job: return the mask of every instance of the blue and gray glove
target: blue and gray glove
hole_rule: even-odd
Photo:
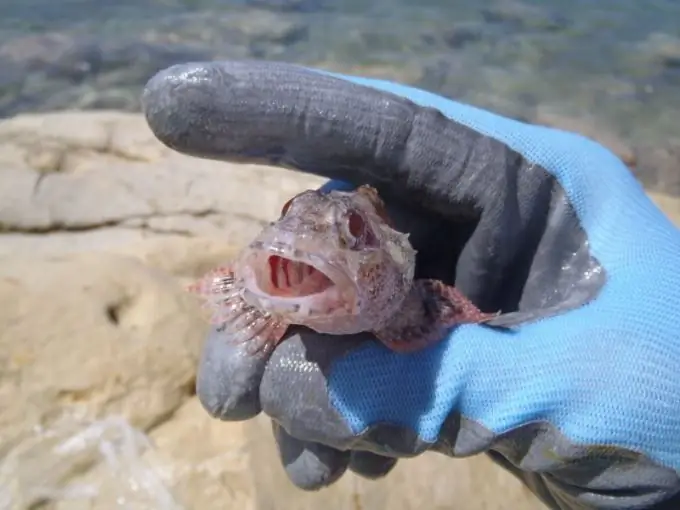
[[[282,461],[293,483],[310,490],[332,483],[348,468],[367,477],[383,476],[397,460],[432,449],[457,458],[485,452],[524,481],[551,509],[680,508],[680,237],[678,229],[657,209],[622,163],[604,147],[575,134],[524,124],[413,88],[370,79],[336,75],[290,65],[259,62],[218,62],[178,65],[152,77],[144,93],[145,116],[157,137],[171,148],[197,157],[285,166],[352,184],[372,184],[386,197],[398,227],[408,231],[419,254],[417,274],[452,281],[484,311],[514,312],[527,323],[511,333],[476,325],[457,326],[443,342],[415,354],[396,354],[364,335],[338,340],[297,327],[269,358],[249,358],[214,331],[206,343],[197,383],[198,394],[208,412],[222,420],[244,420],[264,411],[272,419]]]

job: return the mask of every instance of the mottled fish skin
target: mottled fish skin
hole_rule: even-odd
[[[448,328],[460,323],[482,323],[498,316],[481,312],[455,288],[434,280],[414,280],[416,252],[411,245],[407,234],[394,230],[376,189],[363,185],[354,192],[307,190],[295,196],[283,206],[280,218],[269,225],[230,263],[205,275],[188,289],[204,298],[204,305],[212,312],[211,323],[220,325],[230,339],[248,344],[251,353],[268,352],[280,341],[290,324],[302,325],[321,333],[340,335],[371,332],[390,349],[400,352],[409,352],[421,349],[442,339]]]

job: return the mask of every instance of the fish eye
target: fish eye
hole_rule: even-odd
[[[344,213],[344,216],[341,229],[342,235],[342,242],[347,248],[356,250],[374,244],[374,237],[363,215],[350,209]]]
[[[349,232],[353,237],[358,239],[362,238],[365,232],[366,226],[364,218],[359,214],[353,211],[349,211],[347,218],[347,227]]]

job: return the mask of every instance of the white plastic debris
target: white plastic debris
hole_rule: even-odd
[[[79,500],[92,503],[104,494],[116,502],[111,506],[106,504],[106,508],[130,510],[183,510],[163,482],[157,469],[144,460],[143,453],[152,447],[147,436],[133,427],[123,417],[111,417],[97,421],[81,421],[72,417],[47,430],[37,430],[5,455],[0,464],[0,510],[24,510],[42,502],[57,502],[65,500]],[[99,469],[95,482],[81,484],[70,481],[79,474],[84,473],[90,469]]]

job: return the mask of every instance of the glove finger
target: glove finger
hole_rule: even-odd
[[[370,335],[366,334],[343,337],[319,334],[304,328],[291,328],[290,336],[275,349],[265,369],[260,388],[260,400],[263,411],[285,429],[292,436],[327,445],[342,451],[365,450],[381,455],[398,456],[412,456],[428,449],[430,445],[421,440],[413,429],[398,425],[376,423],[361,430],[353,430],[346,417],[338,411],[334,397],[329,394],[329,387],[332,383],[334,362],[355,350],[375,341]],[[365,395],[345,395],[340,398],[356,401],[379,398],[368,382],[365,387]],[[370,381],[382,368],[367,366],[366,381]]]
[[[196,390],[198,397],[203,406],[212,416],[224,420],[245,420],[256,416],[260,411],[259,386],[268,357],[263,355],[252,355],[246,352],[247,345],[230,342],[217,328],[212,328],[204,345],[197,373]]]
[[[289,435],[280,425],[272,420],[272,428],[281,461],[286,472],[291,482],[301,489],[310,491],[315,490],[331,485],[345,473],[350,461],[350,452],[343,452],[322,444],[300,440]]]
[[[523,159],[500,143],[449,119],[437,110],[420,106],[403,97],[321,72],[293,65],[268,62],[239,62],[223,61],[175,65],[158,73],[146,85],[142,100],[147,122],[157,138],[176,151],[201,157],[233,161],[281,165],[356,184],[371,183],[386,195],[401,196],[432,211],[460,216],[461,205],[489,187],[489,179],[481,179],[476,175],[482,171],[489,177],[502,175],[509,167],[518,168],[524,164]],[[424,92],[409,88],[412,94]]]
[[[265,370],[260,387],[260,399],[263,411],[295,437],[322,443],[343,450],[349,450],[354,437],[351,431],[331,404],[328,393],[327,373],[334,359],[341,356],[362,343],[351,339],[321,335],[306,328],[294,327],[290,329],[290,336],[275,349]]]
[[[368,479],[377,479],[385,476],[390,473],[397,463],[397,459],[392,457],[388,457],[375,454],[371,452],[363,451],[352,451],[349,464],[349,469],[356,474]]]

